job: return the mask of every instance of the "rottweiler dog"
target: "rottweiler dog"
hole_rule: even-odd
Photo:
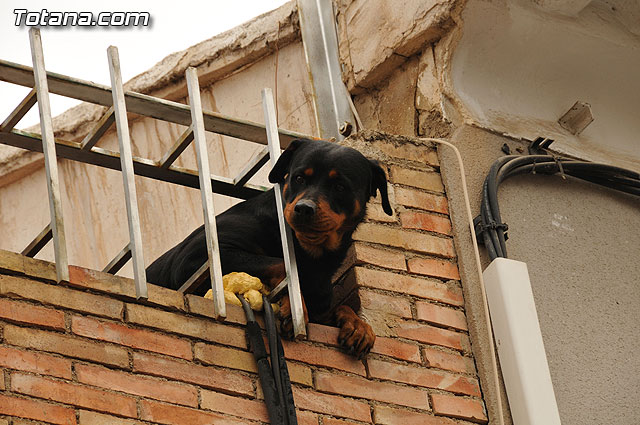
[[[388,199],[386,174],[378,163],[368,159],[355,149],[324,141],[300,139],[291,142],[269,174],[269,182],[279,183],[283,193],[285,218],[292,230],[306,320],[317,323],[332,324],[340,326],[339,343],[358,357],[366,355],[373,345],[376,337],[370,326],[359,318],[351,307],[343,304],[330,313],[332,302],[332,277],[342,263],[352,242],[352,234],[365,215],[367,201],[380,192],[383,210],[391,216],[392,212]],[[234,206],[216,217],[222,269],[223,274],[242,271],[259,278],[272,289],[285,278],[285,270],[274,193],[272,189]],[[186,239],[160,257],[147,268],[147,278],[149,282],[177,290],[207,260],[204,225],[189,235]],[[286,337],[292,337],[290,306],[286,296],[281,305],[281,332]],[[210,280],[206,280],[194,293],[202,296],[210,287]]]

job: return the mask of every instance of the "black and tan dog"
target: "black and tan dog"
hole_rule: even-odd
[[[381,195],[383,209],[388,215],[392,214],[388,199],[385,171],[374,161],[368,160],[359,152],[353,149],[324,141],[294,140],[282,154],[269,175],[269,182],[281,184],[285,202],[284,215],[293,232],[301,289],[309,320],[316,323],[335,324],[340,327],[339,341],[344,347],[358,356],[366,355],[373,345],[375,337],[370,326],[360,319],[349,306],[340,306],[329,316],[332,299],[331,278],[342,263],[352,242],[352,234],[364,217],[367,201],[379,191]],[[223,274],[240,270],[261,279],[264,284],[274,287],[285,277],[282,248],[273,189],[226,210],[216,218]],[[147,267],[147,277],[149,282],[177,289],[207,260],[204,225]],[[285,298],[281,309],[282,331],[286,337],[292,334],[289,304]],[[211,286],[208,279],[194,293],[202,295]]]

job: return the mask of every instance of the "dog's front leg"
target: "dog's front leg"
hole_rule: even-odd
[[[357,357],[361,358],[367,355],[373,346],[376,337],[370,325],[365,322],[357,316],[353,309],[345,305],[337,307],[335,315],[337,325],[340,329],[338,340],[340,344]]]
[[[291,312],[291,305],[289,295],[285,295],[282,299],[280,304],[280,308],[279,315],[281,322],[280,330],[283,337],[287,339],[294,339],[294,333],[292,317]],[[304,298],[302,298],[302,302],[305,325],[309,322],[309,317]]]

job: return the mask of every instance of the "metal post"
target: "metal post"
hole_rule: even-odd
[[[280,184],[275,184],[274,187],[283,251],[285,268],[289,281],[288,285],[294,334],[296,338],[306,336],[306,326],[305,326],[303,309],[296,258],[291,230],[285,220],[283,210],[283,202]],[[272,91],[269,87],[262,90],[262,99],[271,165],[275,165],[280,155],[280,143],[276,119],[275,106]]]
[[[317,122],[321,138],[328,139],[333,137],[337,140],[341,140],[350,134],[355,122],[349,101],[350,95],[343,82],[340,62],[338,52],[338,43],[333,4],[332,0],[298,0],[298,8],[300,19],[300,24],[306,60],[314,92],[314,103]]]
[[[49,199],[49,203],[55,255],[57,281],[69,281],[68,261],[59,181],[55,143],[51,115],[47,77],[45,69],[40,29],[32,27],[29,32],[31,51],[33,63],[34,78],[38,104],[42,137],[42,144],[45,162],[45,167]]]
[[[133,263],[136,292],[136,296],[139,300],[148,298],[140,225],[140,221],[138,209],[131,146],[125,101],[118,51],[115,46],[111,46],[107,50],[108,54],[113,102],[119,144],[121,168],[123,179],[129,231]]]
[[[186,71],[186,75],[189,97],[189,102],[191,113],[193,134],[195,145],[201,194],[203,206],[203,212],[205,227],[206,241],[208,253],[208,264],[211,281],[214,305],[214,315],[218,318],[226,318],[226,309],[222,277],[222,272],[218,242],[217,231],[214,209],[210,170],[207,149],[203,115],[197,71],[194,67],[189,67]]]

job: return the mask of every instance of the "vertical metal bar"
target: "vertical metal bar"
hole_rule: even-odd
[[[51,220],[51,226],[53,234],[57,281],[69,280],[68,261],[59,181],[55,143],[52,122],[47,78],[45,68],[41,37],[39,28],[31,28],[29,32],[31,51],[33,63],[35,87],[37,92],[37,97],[42,135],[43,150],[45,163]]]
[[[134,272],[134,277],[137,299],[144,299],[148,298],[140,225],[140,221],[138,209],[130,139],[124,93],[118,51],[115,46],[111,46],[107,49],[112,89],[113,105],[115,112],[116,123],[120,154],[121,168],[123,179],[126,205]]]
[[[222,273],[216,223],[213,202],[213,197],[204,123],[197,70],[190,66],[186,71],[186,76],[192,121],[192,126],[196,152],[205,227],[206,240],[208,253],[208,264],[211,281],[214,305],[214,315],[218,318],[226,318],[226,310],[222,277]]]
[[[283,202],[281,190],[279,183],[274,186],[280,231],[283,249],[285,269],[289,280],[289,295],[295,338],[306,336],[306,331],[297,265],[291,231],[285,220],[283,210]],[[275,106],[271,88],[263,88],[262,93],[263,109],[265,117],[265,121],[271,165],[275,165],[280,155],[280,143],[276,119]]]

